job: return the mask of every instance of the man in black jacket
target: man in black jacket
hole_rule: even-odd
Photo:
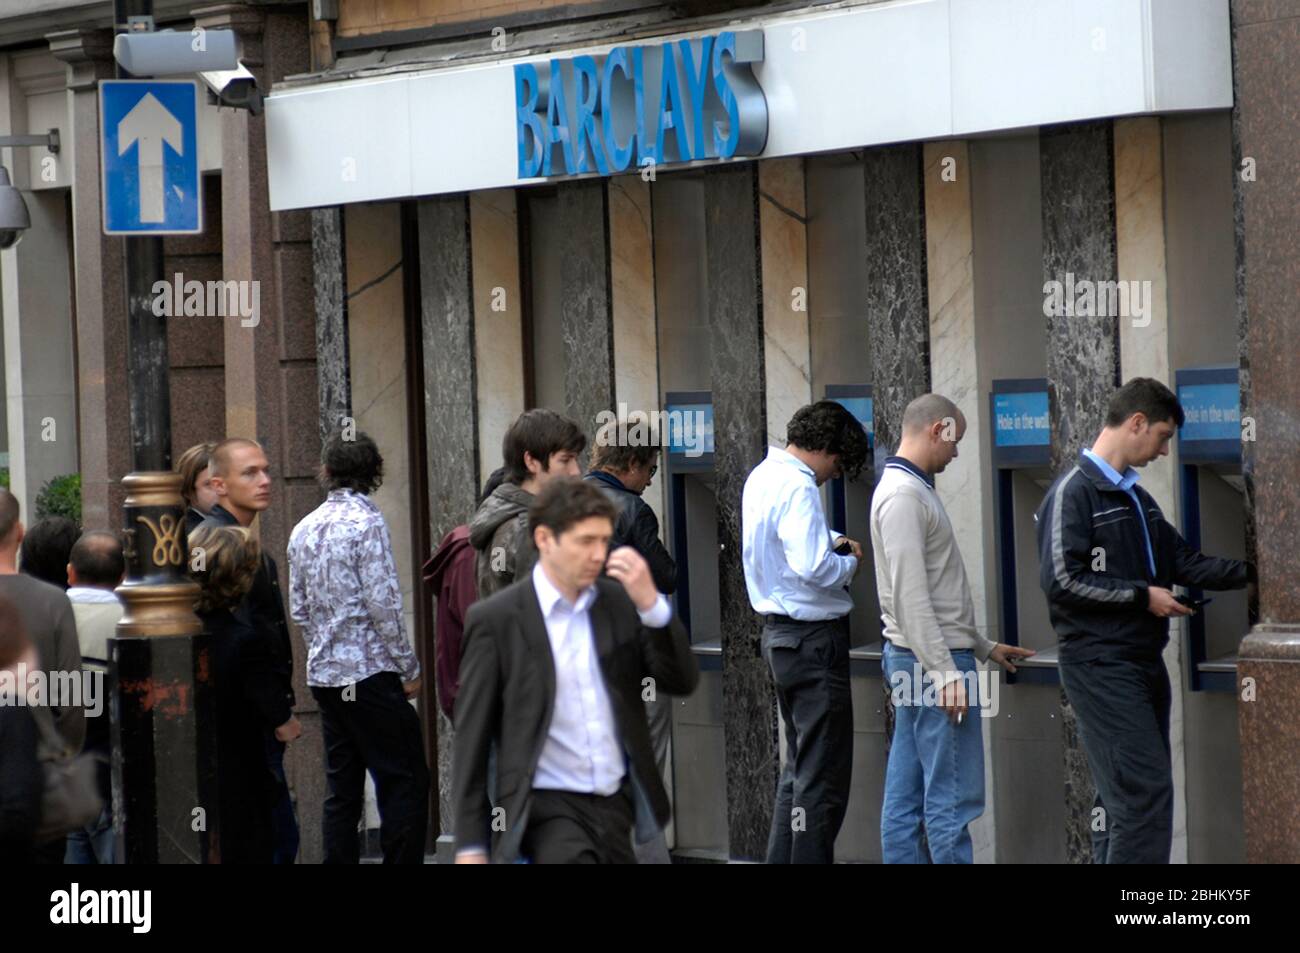
[[[218,444],[211,454],[211,484],[218,501],[200,526],[250,526],[257,515],[267,509],[270,503],[272,482],[267,458],[260,444],[244,438],[231,438]],[[267,639],[273,668],[291,712],[295,702],[292,684],[293,656],[276,563],[263,547],[260,566],[251,590],[236,611]],[[283,765],[285,744],[301,736],[301,727],[295,715],[266,738],[268,770],[275,776],[276,788],[273,821],[275,844],[275,863],[292,864],[297,854],[299,833]]]
[[[1174,584],[1219,590],[1243,588],[1253,577],[1253,567],[1241,561],[1206,557],[1191,547],[1165,518],[1154,499],[1138,485],[1138,468],[1168,453],[1170,440],[1185,418],[1175,394],[1156,380],[1135,377],[1111,397],[1104,427],[1093,446],[1081,452],[1077,464],[1055,481],[1036,514],[1041,584],[1047,595],[1052,623],[1060,639],[1059,666],[1061,683],[1078,719],[1080,736],[1098,792],[1092,825],[1094,858],[1097,863],[1168,863],[1172,838],[1173,794],[1169,731],[1171,689],[1161,653],[1168,641],[1169,618],[1192,613],[1171,590]]]
[[[592,455],[592,469],[584,478],[600,488],[618,509],[610,551],[625,545],[633,548],[646,560],[658,591],[671,595],[676,589],[676,563],[660,539],[658,518],[642,497],[658,469],[659,448],[650,443],[630,444],[600,439],[599,434]],[[645,708],[657,765],[662,776],[666,768],[671,731],[671,698],[655,690],[645,699]],[[638,845],[636,853],[640,863],[672,863],[665,839],[661,835],[645,845]]]
[[[688,694],[698,682],[698,670],[686,632],[656,588],[645,561],[631,547],[608,552],[616,512],[596,487],[581,481],[556,480],[541,493],[530,510],[529,527],[541,558],[528,576],[474,605],[468,613],[456,705],[452,797],[458,863],[512,862],[522,858],[537,863],[632,863],[632,829],[643,843],[668,821],[671,807],[657,771],[641,700],[645,676],[653,678],[660,691]],[[495,746],[495,804],[488,801],[489,748]]]

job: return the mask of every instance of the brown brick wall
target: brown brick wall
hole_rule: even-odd
[[[340,0],[339,18],[337,22],[337,36],[344,37],[413,29],[492,18],[562,6],[578,7],[595,4],[599,0]]]

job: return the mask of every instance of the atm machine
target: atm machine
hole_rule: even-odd
[[[988,597],[998,603],[990,640],[1037,649],[1037,655],[1019,662],[1015,676],[990,666],[998,693],[996,715],[990,722],[989,768],[998,794],[993,803],[999,863],[1065,862],[1064,738],[1062,733],[1057,638],[1051,625],[1046,596],[1041,589],[1035,515],[1051,485],[1049,397],[1045,378],[993,380],[990,396],[990,448],[994,521],[994,576]]]
[[[1204,592],[1189,588],[1191,597],[1214,599],[1200,611],[1175,622],[1173,638],[1185,631],[1184,653],[1183,735],[1185,752],[1188,858],[1190,863],[1244,863],[1245,857],[1236,668],[1238,645],[1250,626],[1245,590]],[[1245,558],[1245,490],[1242,472],[1242,427],[1237,366],[1188,367],[1175,372],[1175,387],[1186,418],[1178,438],[1182,534],[1188,543],[1209,555]]]
[[[1038,655],[1019,663],[1020,673],[1006,677],[1008,685],[1020,682],[1054,684],[1059,682],[1057,640],[1050,623],[1046,599],[1040,587],[1035,513],[1051,485],[1049,404],[1046,380],[1041,378],[994,380],[990,400],[992,428],[991,454],[994,471],[995,546],[1002,633],[995,641],[1037,649]]]
[[[722,663],[712,399],[709,391],[665,392],[665,415],[660,428],[663,450],[660,474],[668,482],[664,537],[677,566],[677,588],[673,598],[674,608],[687,629],[701,672],[700,684],[692,695],[674,700],[672,723],[672,787],[674,814],[670,840],[677,855],[725,856],[728,840],[722,698]]]
[[[870,504],[875,481],[872,469],[873,454],[869,454],[867,464],[857,481],[850,482],[841,477],[826,483],[826,516],[831,529],[861,542],[866,562],[850,587],[855,607],[849,617],[851,674],[880,676],[883,643],[881,621],[872,554],[870,523]],[[870,384],[826,384],[824,391],[825,398],[839,403],[849,410],[867,432],[870,449],[874,452],[874,422],[872,389]]]
[[[1181,486],[1183,536],[1192,546],[1211,555],[1244,558],[1245,487],[1242,472],[1239,370],[1235,365],[1186,368],[1176,372],[1175,384],[1186,418],[1178,438]],[[1234,691],[1236,679],[1236,650],[1248,626],[1245,591],[1203,593],[1197,589],[1188,590],[1193,599],[1210,598],[1215,600],[1188,618],[1188,681],[1191,691]]]

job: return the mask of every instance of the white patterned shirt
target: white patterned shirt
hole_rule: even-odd
[[[419,677],[420,666],[404,627],[401,591],[387,526],[378,507],[365,494],[337,488],[293,529],[288,548],[291,617],[303,630],[308,650],[306,669],[308,686],[343,687],[381,672],[397,672],[405,682]]]

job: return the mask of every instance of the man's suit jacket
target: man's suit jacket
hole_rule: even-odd
[[[530,809],[533,779],[548,733],[555,702],[555,665],[550,642],[531,575],[474,604],[467,615],[458,695],[456,700],[452,797],[456,848],[492,844],[491,858],[498,863],[516,860]],[[617,736],[625,752],[636,805],[638,840],[647,840],[670,819],[670,805],[656,766],[642,698],[643,678],[653,677],[656,692],[687,696],[697,685],[699,672],[686,631],[675,615],[667,627],[653,630],[642,625],[635,606],[620,583],[602,576],[596,582],[598,593],[589,610],[597,656],[611,704]],[[495,813],[488,799],[488,752],[493,741],[496,745]]]

